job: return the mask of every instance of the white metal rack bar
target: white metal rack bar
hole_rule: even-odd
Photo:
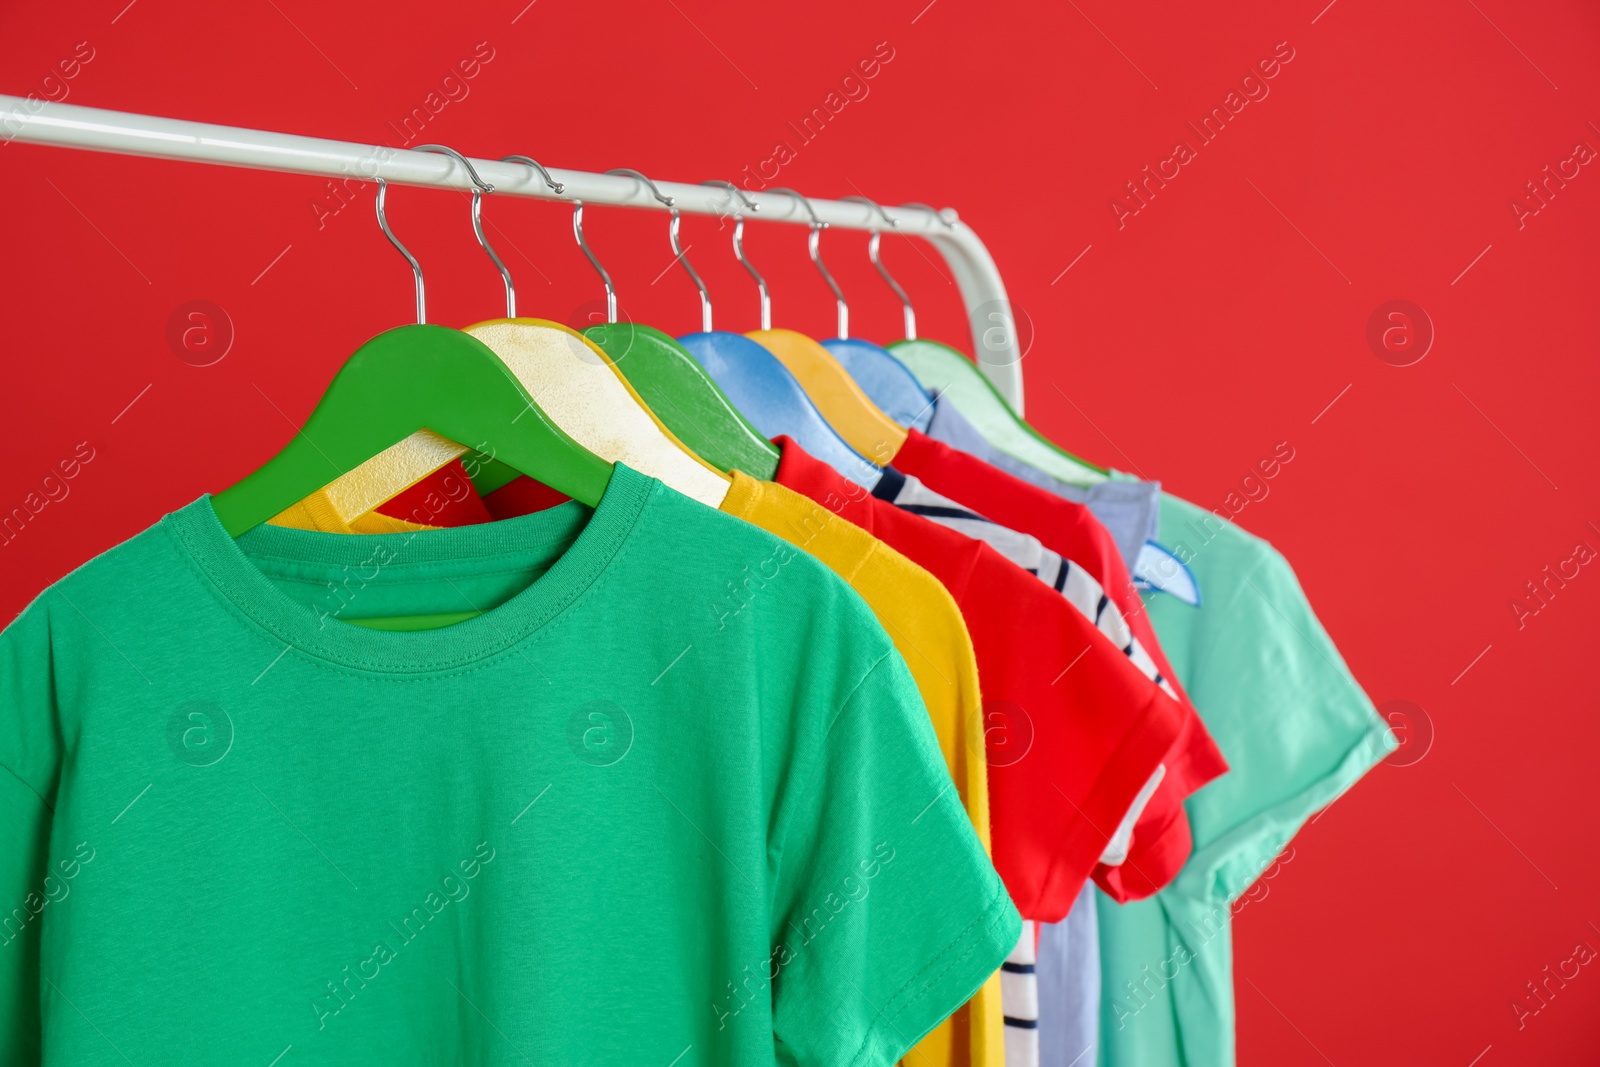
[[[457,161],[440,154],[180,120],[0,95],[0,140],[366,181],[381,178],[393,184],[471,190],[471,180]],[[1022,381],[1017,335],[1003,283],[983,241],[948,209],[938,214],[916,208],[884,207],[895,233],[926,238],[945,259],[963,296],[981,370],[1020,413],[1022,406]],[[557,195],[530,166],[473,158],[472,165],[497,194],[666,211],[642,183],[628,177],[552,168],[549,174],[565,188]],[[730,215],[731,194],[717,187],[661,181],[656,184],[681,212],[705,215]],[[811,199],[817,218],[833,227],[864,231],[882,227],[882,217],[860,202]],[[782,194],[745,191],[760,212],[744,216],[751,221],[809,222],[797,201]]]

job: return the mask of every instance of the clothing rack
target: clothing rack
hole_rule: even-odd
[[[448,155],[181,120],[0,95],[0,140],[338,178],[470,191],[474,186],[464,168]],[[1018,338],[1002,279],[983,241],[949,209],[937,212],[916,207],[886,207],[881,214],[862,202],[811,199],[816,218],[829,226],[860,231],[882,230],[927,239],[947,262],[964,300],[980,369],[1020,415],[1024,405]],[[642,182],[629,177],[553,168],[548,173],[564,189],[559,194],[531,166],[474,158],[470,163],[499,195],[665,211]],[[727,216],[734,203],[726,188],[663,181],[655,183],[681,213]],[[809,218],[793,196],[744,191],[757,208],[746,220],[808,224]]]

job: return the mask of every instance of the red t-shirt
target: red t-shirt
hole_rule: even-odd
[[[1122,612],[1134,634],[1181,697],[1183,728],[1166,760],[1167,774],[1136,824],[1128,860],[1118,868],[1097,868],[1096,881],[1117,900],[1137,899],[1152,894],[1172,879],[1187,858],[1192,843],[1181,800],[1226,771],[1227,765],[1163,653],[1113,538],[1085,506],[1059,497],[912,429],[893,463],[899,469],[913,475],[933,490],[1001,525],[1033,536],[1048,548],[1088,569]]]
[[[396,496],[378,505],[374,510],[386,516],[434,527],[456,527],[490,522],[492,517],[472,483],[461,461],[456,459],[436,470]]]
[[[373,509],[384,515],[442,528],[471,525],[512,518],[557,506],[570,498],[527,476],[519,476],[483,497],[479,495],[459,459],[431,473],[400,494]]]
[[[1124,813],[1183,730],[1183,708],[1146,678],[1089,619],[1051,589],[986,545],[872,496],[784,437],[778,439],[782,452],[776,480],[868,531],[935,575],[957,601],[972,637],[985,709],[994,863],[1023,917],[1056,923],[1066,915]]]

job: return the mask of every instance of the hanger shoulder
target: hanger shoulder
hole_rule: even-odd
[[[910,370],[927,389],[949,400],[994,447],[1067,483],[1086,487],[1106,481],[1106,472],[1064,451],[1021,419],[971,360],[955,349],[936,341],[917,339],[897,342],[889,346],[890,353]]]
[[[224,527],[235,536],[277,514],[422,429],[482,451],[584,503],[597,504],[611,475],[611,465],[580,446],[547,419],[503,362],[483,343],[458,331],[435,325],[410,325],[388,331],[367,342],[347,360],[294,438],[266,463],[212,500]]]
[[[877,407],[901,426],[926,430],[932,416],[933,400],[911,372],[886,349],[874,343],[856,338],[842,339],[826,339],[820,343],[839,363],[851,378]]]
[[[654,327],[631,323],[615,323],[592,326],[583,331],[586,337],[608,355],[614,367],[680,441],[723,472],[738,470],[763,481],[775,477],[780,452],[752,425],[680,342]]]
[[[729,478],[696,456],[666,429],[624,379],[604,352],[585,336],[563,325],[542,319],[492,320],[467,327],[465,332],[483,342],[500,357],[552,421],[583,445],[608,461],[622,462],[713,508],[719,506],[729,489]]]
[[[820,343],[795,331],[783,329],[754,331],[746,335],[771,351],[797,379],[813,402],[839,434],[859,453],[880,465],[888,463],[904,443],[906,431],[880,410],[860,389],[841,365]]]
[[[802,448],[860,486],[874,486],[881,472],[847,443],[817,409],[798,381],[769,350],[744,335],[715,331],[688,335],[678,339],[736,406],[768,438],[786,434],[800,444]]]

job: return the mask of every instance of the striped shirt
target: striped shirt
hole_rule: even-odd
[[[915,477],[890,467],[886,467],[872,494],[903,509],[987,543],[1011,561],[1055,589],[1089,619],[1146,676],[1175,701],[1179,696],[1131,630],[1118,607],[1110,600],[1100,582],[1084,568],[1050,550],[1036,538],[998,524],[927,488]],[[1002,967],[1002,1007],[1005,1016],[1006,1067],[1038,1067],[1038,992],[1036,975],[1034,923],[1026,920],[1017,946]],[[1165,774],[1165,766],[1158,766],[1114,831],[1100,860],[1109,866],[1122,863],[1128,855],[1135,824]]]
[[[1039,1067],[1039,1003],[1036,973],[1036,922],[1024,919],[1018,945],[1001,965],[1001,987],[1005,1029],[1005,1067]]]
[[[1144,675],[1152,679],[1171,699],[1178,699],[1177,693],[1131,630],[1120,610],[1107,596],[1102,585],[1089,571],[1045,547],[1038,539],[1000,525],[927,488],[918,479],[887,466],[872,494],[972,538],[987,542],[1008,559],[1053,587],[1095,624]]]

